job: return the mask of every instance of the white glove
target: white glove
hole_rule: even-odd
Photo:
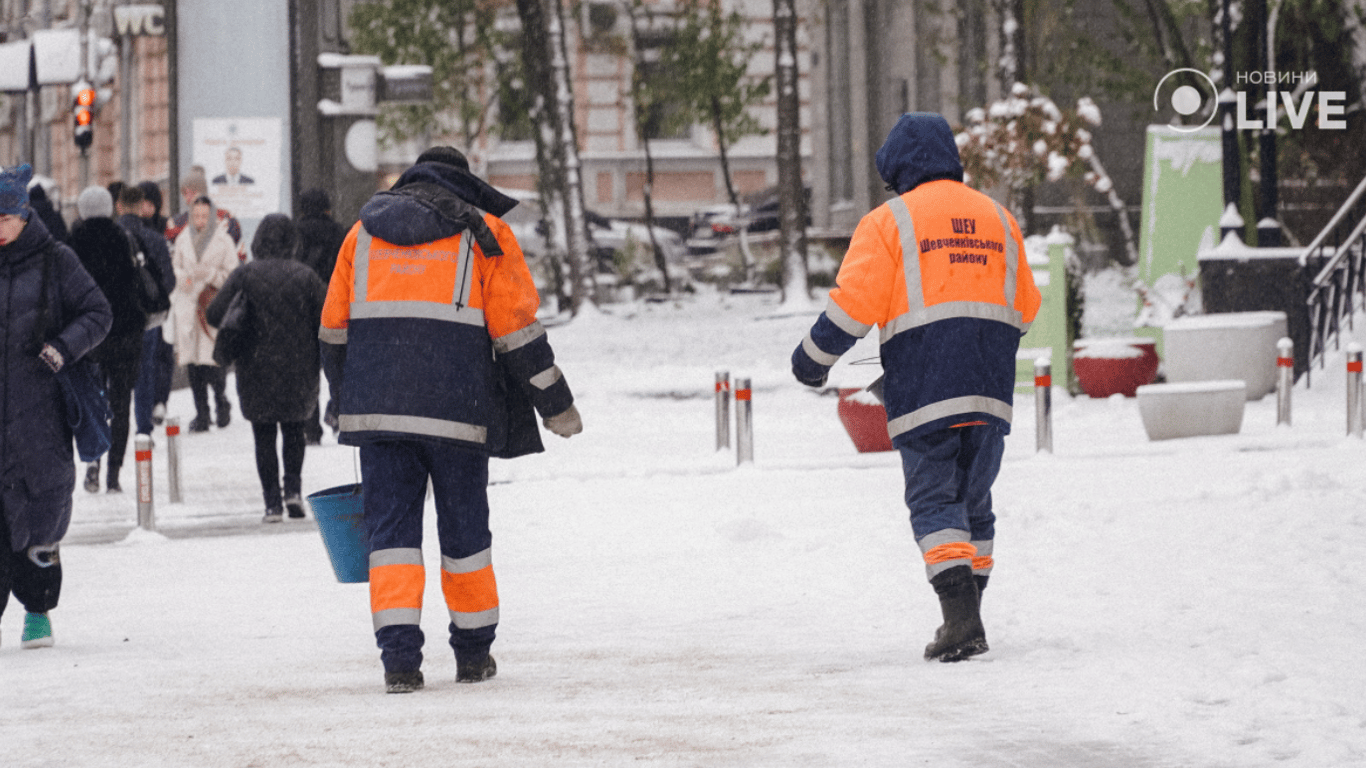
[[[564,438],[568,438],[581,432],[583,428],[581,417],[575,406],[571,405],[568,409],[554,416],[545,418],[542,423],[550,431]]]

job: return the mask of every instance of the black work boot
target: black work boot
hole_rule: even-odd
[[[385,673],[386,693],[393,694],[411,693],[420,690],[424,687],[424,680],[422,672],[418,670]]]
[[[969,566],[957,566],[940,573],[930,580],[939,598],[945,623],[936,630],[934,641],[926,647],[924,657],[927,661],[957,662],[989,650],[980,616],[980,596],[977,583]]]
[[[497,671],[496,663],[491,655],[486,654],[477,658],[457,660],[457,683],[475,683],[482,682],[495,676]]]
[[[983,594],[987,586],[989,579],[989,575],[974,574],[974,579],[976,582],[978,588],[979,598],[979,604],[981,595]]]

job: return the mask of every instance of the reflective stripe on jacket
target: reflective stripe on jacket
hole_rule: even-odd
[[[794,355],[794,368],[810,372],[828,368],[874,326],[880,326],[883,390],[891,437],[978,420],[998,421],[1008,428],[1011,418],[1018,341],[1038,312],[1040,296],[1027,263],[1019,228],[1011,215],[988,197],[955,180],[928,181],[868,213],[857,227],[825,311]]]
[[[324,307],[319,338],[328,344],[346,345],[339,408],[340,443],[356,444],[385,439],[429,439],[497,451],[505,440],[507,428],[503,375],[494,363],[495,352],[514,381],[525,383],[533,405],[544,415],[558,414],[572,405],[572,397],[557,368],[542,325],[535,319],[540,300],[515,237],[502,221],[487,213],[483,218],[504,253],[488,257],[468,232],[410,245],[396,245],[372,236],[360,222],[353,226],[341,248]]]

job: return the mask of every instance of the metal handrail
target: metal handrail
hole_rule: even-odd
[[[1325,240],[1329,237],[1356,203],[1366,192],[1366,178],[1363,179],[1325,227],[1305,249],[1304,254],[1306,259],[1315,251],[1322,248]],[[1345,252],[1338,252],[1320,271],[1311,283],[1316,287],[1320,287],[1326,283],[1329,273],[1337,268],[1339,260],[1344,257]],[[1345,242],[1350,242],[1361,234],[1366,223],[1366,216],[1357,223],[1352,235],[1346,238]]]
[[[1300,257],[1306,273],[1318,262],[1328,258],[1310,283],[1306,306],[1310,326],[1307,356],[1306,385],[1316,357],[1322,367],[1326,364],[1327,342],[1330,336],[1340,346],[1343,317],[1347,319],[1348,328],[1352,328],[1357,292],[1366,296],[1366,210],[1357,210],[1359,203],[1366,198],[1366,180],[1364,178]],[[1352,231],[1344,238],[1340,233],[1349,225]],[[1334,249],[1330,258],[1326,255],[1329,248]],[[1355,215],[1355,223],[1348,218]]]

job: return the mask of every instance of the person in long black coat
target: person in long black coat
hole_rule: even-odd
[[[0,595],[0,614],[12,592],[26,610],[24,646],[52,645],[52,634],[47,612],[56,607],[63,579],[58,549],[70,523],[75,476],[72,434],[56,372],[80,359],[102,340],[112,324],[112,312],[103,294],[70,248],[57,243],[30,208],[25,187],[33,171],[27,164],[0,172],[0,508]]]
[[[72,227],[69,243],[108,301],[114,313],[113,324],[107,336],[89,355],[100,366],[112,415],[111,428],[111,445],[107,458],[107,490],[111,493],[121,492],[120,471],[125,457],[130,429],[130,408],[133,389],[138,377],[146,315],[140,303],[136,256],[127,233],[112,217],[114,206],[109,192],[104,187],[92,186],[82,191],[76,206],[81,217]],[[99,491],[99,459],[88,465],[84,488],[91,493]]]
[[[298,231],[289,217],[279,213],[266,216],[257,228],[252,245],[254,260],[233,271],[205,312],[207,320],[216,328],[221,324],[235,296],[243,293],[250,307],[250,322],[255,338],[251,350],[235,361],[239,403],[243,416],[252,423],[258,472],[266,508],[265,523],[282,520],[282,500],[291,518],[305,516],[301,494],[301,475],[305,450],[305,422],[318,403],[320,359],[317,334],[326,287],[314,271],[295,259]],[[276,445],[277,428],[282,437],[284,473],[282,494]]]
[[[332,204],[326,191],[319,188],[312,188],[301,193],[299,204],[299,215],[296,222],[299,232],[299,259],[319,275],[325,285],[329,284],[337,257],[347,233],[346,229],[332,217]],[[306,435],[310,444],[320,444],[323,432],[320,409],[315,408],[306,425]],[[337,429],[337,408],[335,398],[330,397],[326,412],[326,420],[335,433]]]

